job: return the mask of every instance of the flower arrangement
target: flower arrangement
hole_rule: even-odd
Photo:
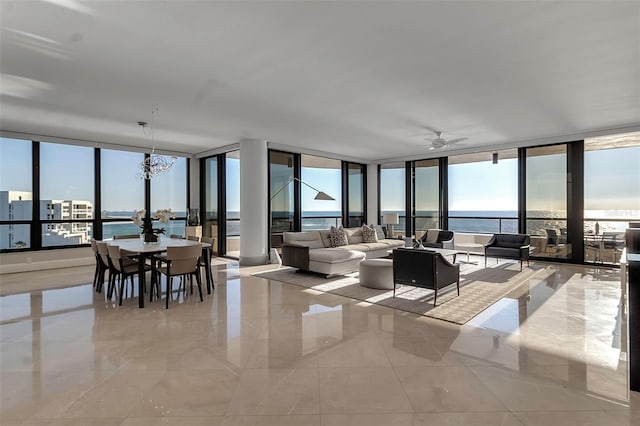
[[[173,213],[171,209],[160,209],[152,216],[147,216],[146,208],[141,210],[137,210],[135,216],[132,218],[133,222],[141,228],[146,242],[157,242],[158,235],[165,233],[165,228],[153,228],[153,220],[158,220],[162,223],[169,223],[170,218],[175,218],[175,213]]]

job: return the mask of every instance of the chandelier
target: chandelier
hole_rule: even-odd
[[[177,159],[177,157],[173,156],[169,157],[161,155],[155,154],[155,115],[158,111],[158,108],[152,109],[150,131],[152,146],[152,151],[139,165],[141,172],[137,174],[138,179],[150,180],[151,178],[167,171],[171,168]],[[147,134],[145,130],[149,123],[140,121],[137,124],[142,127],[143,133]]]

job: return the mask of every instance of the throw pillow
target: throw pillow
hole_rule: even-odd
[[[331,227],[330,232],[330,243],[331,247],[337,247],[344,246],[348,245],[347,235],[342,226],[338,227],[340,228]]]
[[[362,225],[363,242],[366,243],[373,243],[378,242],[378,238],[376,230],[373,226]]]
[[[378,240],[381,240],[386,238],[386,236],[383,227],[380,225],[370,225],[375,229],[377,236]]]
[[[426,242],[429,243],[437,243],[438,238],[440,230],[438,229],[430,229],[428,230],[427,231],[427,235]]]

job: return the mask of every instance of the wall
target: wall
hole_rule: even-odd
[[[31,251],[0,254],[0,274],[31,271],[51,269],[78,266],[95,265],[95,258],[90,247],[75,248],[53,250]]]

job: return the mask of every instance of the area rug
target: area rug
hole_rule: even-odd
[[[358,272],[330,278],[310,273],[300,273],[295,269],[286,267],[273,271],[251,274],[259,277],[296,285],[322,292],[334,294],[434,318],[458,324],[464,324],[496,302],[520,286],[528,284],[529,280],[550,273],[546,267],[533,265],[526,267],[521,271],[519,263],[506,262],[487,266],[468,264],[461,264],[460,296],[456,295],[455,285],[439,290],[437,306],[433,306],[434,291],[400,284],[396,288],[396,296],[393,298],[393,290],[380,290],[359,286]]]

